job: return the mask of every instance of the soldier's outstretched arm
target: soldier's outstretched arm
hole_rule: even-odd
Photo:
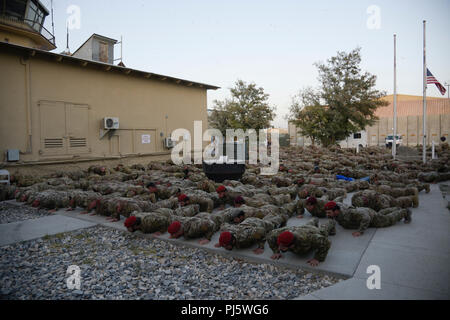
[[[267,237],[267,242],[269,246],[273,252],[274,253],[271,257],[271,259],[276,260],[281,258],[281,254],[278,247],[277,241],[277,237],[271,231]]]
[[[258,247],[253,251],[256,255],[260,255],[260,254],[264,253],[265,244],[266,240],[265,238],[264,238],[259,241],[258,242]]]
[[[320,262],[322,262],[325,260],[329,250],[331,246],[331,242],[328,238],[324,236],[319,234],[315,234],[311,239],[311,245],[313,249],[315,252],[314,259]]]
[[[361,219],[361,222],[358,231],[358,233],[363,234],[365,230],[369,227],[371,220],[370,216],[368,215],[363,215]]]

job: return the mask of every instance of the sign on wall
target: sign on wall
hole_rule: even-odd
[[[151,144],[151,135],[142,135],[142,144]]]

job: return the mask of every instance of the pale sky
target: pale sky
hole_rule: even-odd
[[[391,94],[393,90],[393,34],[397,33],[398,71],[398,94],[422,95],[423,53],[423,20],[427,20],[427,57],[428,67],[441,84],[450,83],[450,18],[450,0],[405,0],[387,1],[383,0],[301,1],[230,0],[226,1],[208,0],[151,1],[141,0],[120,1],[116,0],[54,0],[55,34],[59,53],[66,48],[66,21],[72,15],[66,12],[70,6],[75,5],[80,9],[80,28],[70,30],[70,48],[72,53],[94,33],[119,40],[124,37],[124,62],[127,67],[219,86],[223,89],[208,92],[208,108],[213,108],[213,100],[229,97],[229,90],[238,78],[262,86],[270,96],[269,103],[277,109],[277,118],[273,123],[275,127],[288,128],[284,117],[288,112],[292,96],[306,86],[317,86],[317,72],[312,63],[326,60],[340,51],[350,51],[358,46],[362,47],[362,69],[378,76],[377,88]],[[434,85],[428,88],[428,96],[442,96]],[[51,17],[49,15],[44,26],[51,31]],[[116,58],[120,57],[120,46],[116,46]],[[40,0],[50,9],[50,0]],[[375,11],[367,10],[375,5]]]

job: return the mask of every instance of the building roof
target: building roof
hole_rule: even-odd
[[[397,96],[397,100],[398,102],[411,101],[423,101],[423,96],[410,95],[398,94]],[[389,101],[387,102],[393,103],[394,95],[388,95],[384,97],[384,100]],[[427,101],[432,100],[445,100],[448,98],[436,97],[427,97]]]
[[[6,51],[13,52],[17,54],[26,55],[30,57],[38,57],[52,61],[55,63],[65,63],[80,67],[81,68],[92,68],[106,72],[114,72],[124,74],[130,76],[142,77],[146,79],[161,81],[178,85],[182,85],[190,87],[201,88],[208,90],[215,90],[220,89],[220,87],[178,78],[139,70],[113,65],[96,61],[88,60],[62,54],[54,53],[43,50],[36,49],[12,44],[0,41],[0,51]]]

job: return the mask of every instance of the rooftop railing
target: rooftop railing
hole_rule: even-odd
[[[14,26],[20,27],[28,31],[37,32],[54,45],[56,45],[55,40],[55,36],[43,26],[43,24],[38,22],[27,19],[19,18],[17,17],[0,14],[0,22],[3,22],[7,24],[9,23]]]

